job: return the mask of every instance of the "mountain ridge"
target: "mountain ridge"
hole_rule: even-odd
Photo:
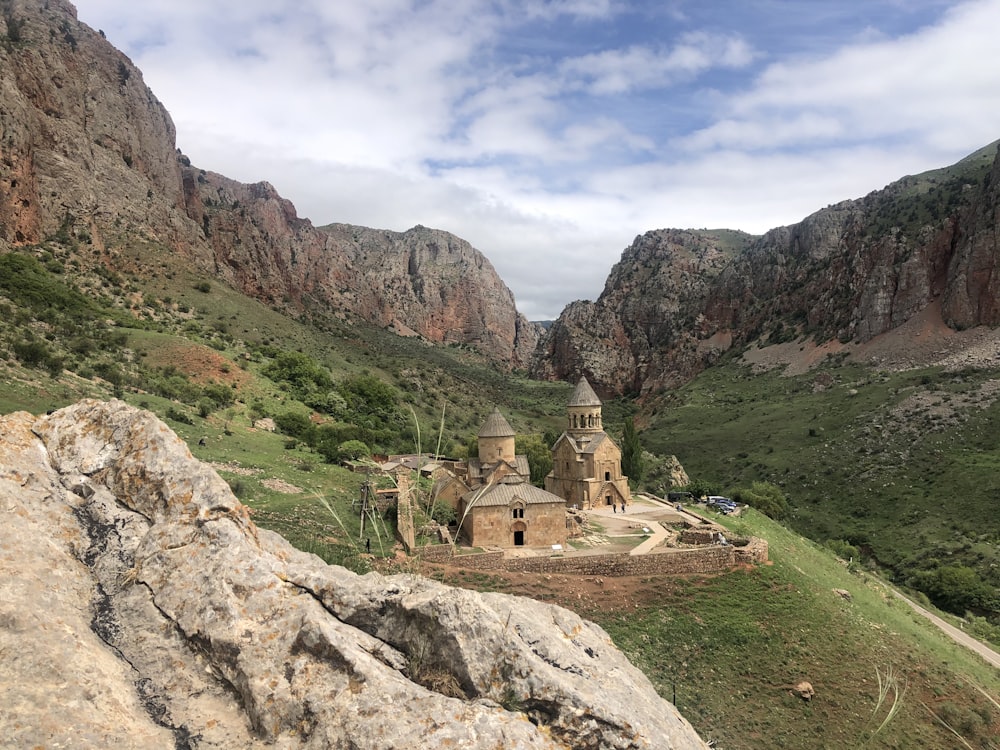
[[[310,314],[312,308],[422,336],[430,342],[472,345],[503,368],[526,365],[542,330],[517,312],[512,294],[483,254],[450,233],[417,228],[401,234],[358,228],[353,233],[364,237],[367,252],[342,231],[316,228],[267,182],[244,184],[194,166],[176,146],[176,131],[168,112],[143,82],[141,72],[100,34],[79,21],[74,6],[61,0],[43,3],[7,0],[0,7],[0,120],[3,124],[3,157],[0,161],[0,246],[32,245],[61,233],[81,241],[86,246],[78,262],[120,269],[119,249],[147,242],[155,252],[180,253],[239,289],[294,314]],[[444,256],[462,267],[461,275],[445,273]]]
[[[645,393],[681,385],[730,350],[803,338],[821,345],[832,341],[858,345],[893,330],[939,301],[943,323],[955,330],[1000,324],[998,305],[996,217],[1000,203],[996,187],[1000,174],[995,142],[952,166],[904,178],[860,199],[846,200],[815,212],[796,224],[775,228],[760,236],[742,235],[726,256],[725,231],[658,229],[639,236],[623,253],[596,302],[576,302],[567,307],[540,342],[531,372],[537,377],[567,380],[584,373],[607,394]],[[691,258],[702,258],[698,274],[690,274]]]

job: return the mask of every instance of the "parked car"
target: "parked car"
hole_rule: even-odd
[[[727,515],[735,511],[737,507],[737,503],[729,498],[722,496],[708,496],[707,505],[714,508]]]

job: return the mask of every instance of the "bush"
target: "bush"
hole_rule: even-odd
[[[339,390],[350,408],[361,415],[385,415],[394,410],[397,402],[397,395],[395,390],[388,384],[371,375],[364,374],[349,377],[341,385]]]
[[[370,448],[363,442],[359,440],[348,440],[341,443],[337,446],[337,455],[340,460],[354,460],[371,454]]]
[[[918,572],[911,580],[915,587],[926,593],[935,605],[945,610],[961,616],[970,611],[976,613],[1000,611],[1000,598],[994,588],[984,581],[974,569],[963,565],[945,565],[930,570]]]
[[[299,412],[285,412],[274,417],[275,423],[279,431],[286,435],[299,439],[311,444],[315,434],[315,427],[310,420],[308,416]]]
[[[197,291],[204,293],[209,293],[211,290],[211,283],[207,281],[202,281],[195,284],[193,288]]]
[[[446,526],[454,523],[457,519],[457,515],[455,509],[448,503],[442,500],[436,500],[433,505],[431,511],[431,518],[438,523]]]
[[[13,353],[20,362],[26,366],[31,367],[37,367],[50,357],[50,353],[47,346],[43,342],[35,340],[22,340],[14,343],[12,347]]]
[[[215,409],[215,404],[211,399],[203,398],[197,402],[199,416],[203,419],[207,418]]]
[[[221,408],[233,404],[235,400],[235,395],[232,388],[222,384],[214,383],[210,383],[204,387],[203,391],[204,397],[210,400],[214,404],[214,408]]]
[[[45,362],[45,367],[50,377],[54,379],[60,377],[63,371],[65,363],[64,359],[56,356],[49,356]]]
[[[292,351],[278,352],[271,363],[263,368],[263,374],[277,382],[288,384],[292,388],[295,395],[300,398],[305,397],[318,390],[327,391],[333,386],[328,370],[304,353]]]
[[[185,413],[175,409],[172,407],[168,407],[165,416],[167,418],[180,423],[191,425],[193,424],[193,420]]]
[[[844,560],[849,561],[853,560],[856,561],[860,559],[860,553],[857,547],[842,539],[832,539],[826,541],[825,546],[833,552],[838,557]]]
[[[734,500],[749,505],[773,519],[780,520],[786,517],[789,512],[789,504],[783,491],[777,486],[767,482],[753,482],[749,489],[741,489],[734,492],[732,496]]]

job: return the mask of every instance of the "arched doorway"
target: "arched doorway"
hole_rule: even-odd
[[[512,525],[513,537],[513,542],[514,546],[524,546],[525,542],[526,524],[522,522],[517,522]]]

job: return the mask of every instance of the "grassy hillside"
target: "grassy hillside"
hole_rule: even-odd
[[[1000,727],[1000,674],[991,666],[954,645],[890,594],[876,576],[836,558],[831,552],[752,511],[743,520],[719,519],[740,533],[750,533],[769,539],[771,565],[708,577],[611,579],[575,581],[566,576],[491,575],[453,570],[424,571],[450,582],[473,588],[525,594],[564,605],[597,622],[649,677],[663,697],[674,701],[703,737],[728,750],[759,748],[994,748]],[[793,686],[807,680],[816,692],[809,702],[793,694]],[[833,590],[848,591],[850,601]]]
[[[89,246],[68,237],[0,257],[0,413],[23,409],[37,414],[88,397],[117,397],[158,414],[187,442],[196,456],[212,463],[252,509],[259,524],[279,531],[299,546],[355,568],[367,565],[356,555],[362,543],[355,501],[363,478],[336,466],[339,446],[361,440],[369,452],[441,452],[462,456],[495,404],[521,434],[538,434],[561,430],[571,385],[560,383],[538,383],[498,371],[472,351],[458,347],[438,348],[368,327],[280,314],[211,279],[155,246],[139,242],[114,257],[116,272],[91,258]],[[374,552],[391,552],[391,522],[372,536]],[[277,434],[252,428],[254,422],[267,416],[279,423]]]
[[[85,397],[119,397],[158,414],[232,485],[262,527],[276,529],[300,547],[362,571],[371,563],[361,552],[366,537],[377,555],[391,554],[391,519],[361,531],[355,502],[363,478],[329,462],[340,442],[363,438],[376,450],[434,450],[444,409],[443,450],[461,455],[495,404],[521,433],[559,432],[571,385],[535,382],[497,371],[468,349],[435,347],[336,319],[294,318],[267,308],[142,243],[115,257],[117,273],[87,259],[88,248],[63,240],[0,258],[0,410],[46,411]],[[435,574],[469,586],[497,588],[562,603],[599,622],[654,682],[717,747],[947,747],[960,745],[942,722],[954,727],[971,747],[988,748],[1000,711],[984,694],[1000,695],[996,674],[948,644],[888,598],[864,565],[849,571],[829,551],[753,514],[744,529],[770,538],[775,565],[711,578],[577,581],[450,571]],[[857,545],[877,564],[931,571],[959,562],[990,582],[998,532],[988,524],[997,417],[989,372],[877,374],[857,367],[835,366],[801,379],[755,374],[731,361],[710,370],[639,418],[645,448],[678,455],[691,475],[728,490],[762,478],[784,487],[792,502],[791,525],[819,540],[834,539]],[[605,405],[605,422],[614,433],[636,406],[621,400]],[[789,694],[790,685],[802,679],[812,681],[818,695],[809,703]],[[252,428],[261,416],[275,419],[294,435]],[[852,603],[830,593],[831,587],[851,590]],[[890,686],[880,705],[878,679]]]
[[[728,493],[762,479],[782,487],[793,507],[787,521],[793,529],[819,542],[844,540],[857,548],[871,563],[891,571],[897,581],[921,589],[955,613],[1000,614],[1000,523],[994,506],[1000,489],[1000,404],[997,400],[1000,372],[985,370],[946,372],[936,369],[891,373],[833,362],[804,376],[786,377],[775,371],[757,375],[734,359],[707,371],[651,408],[642,440],[653,451],[675,453],[690,474]]]

